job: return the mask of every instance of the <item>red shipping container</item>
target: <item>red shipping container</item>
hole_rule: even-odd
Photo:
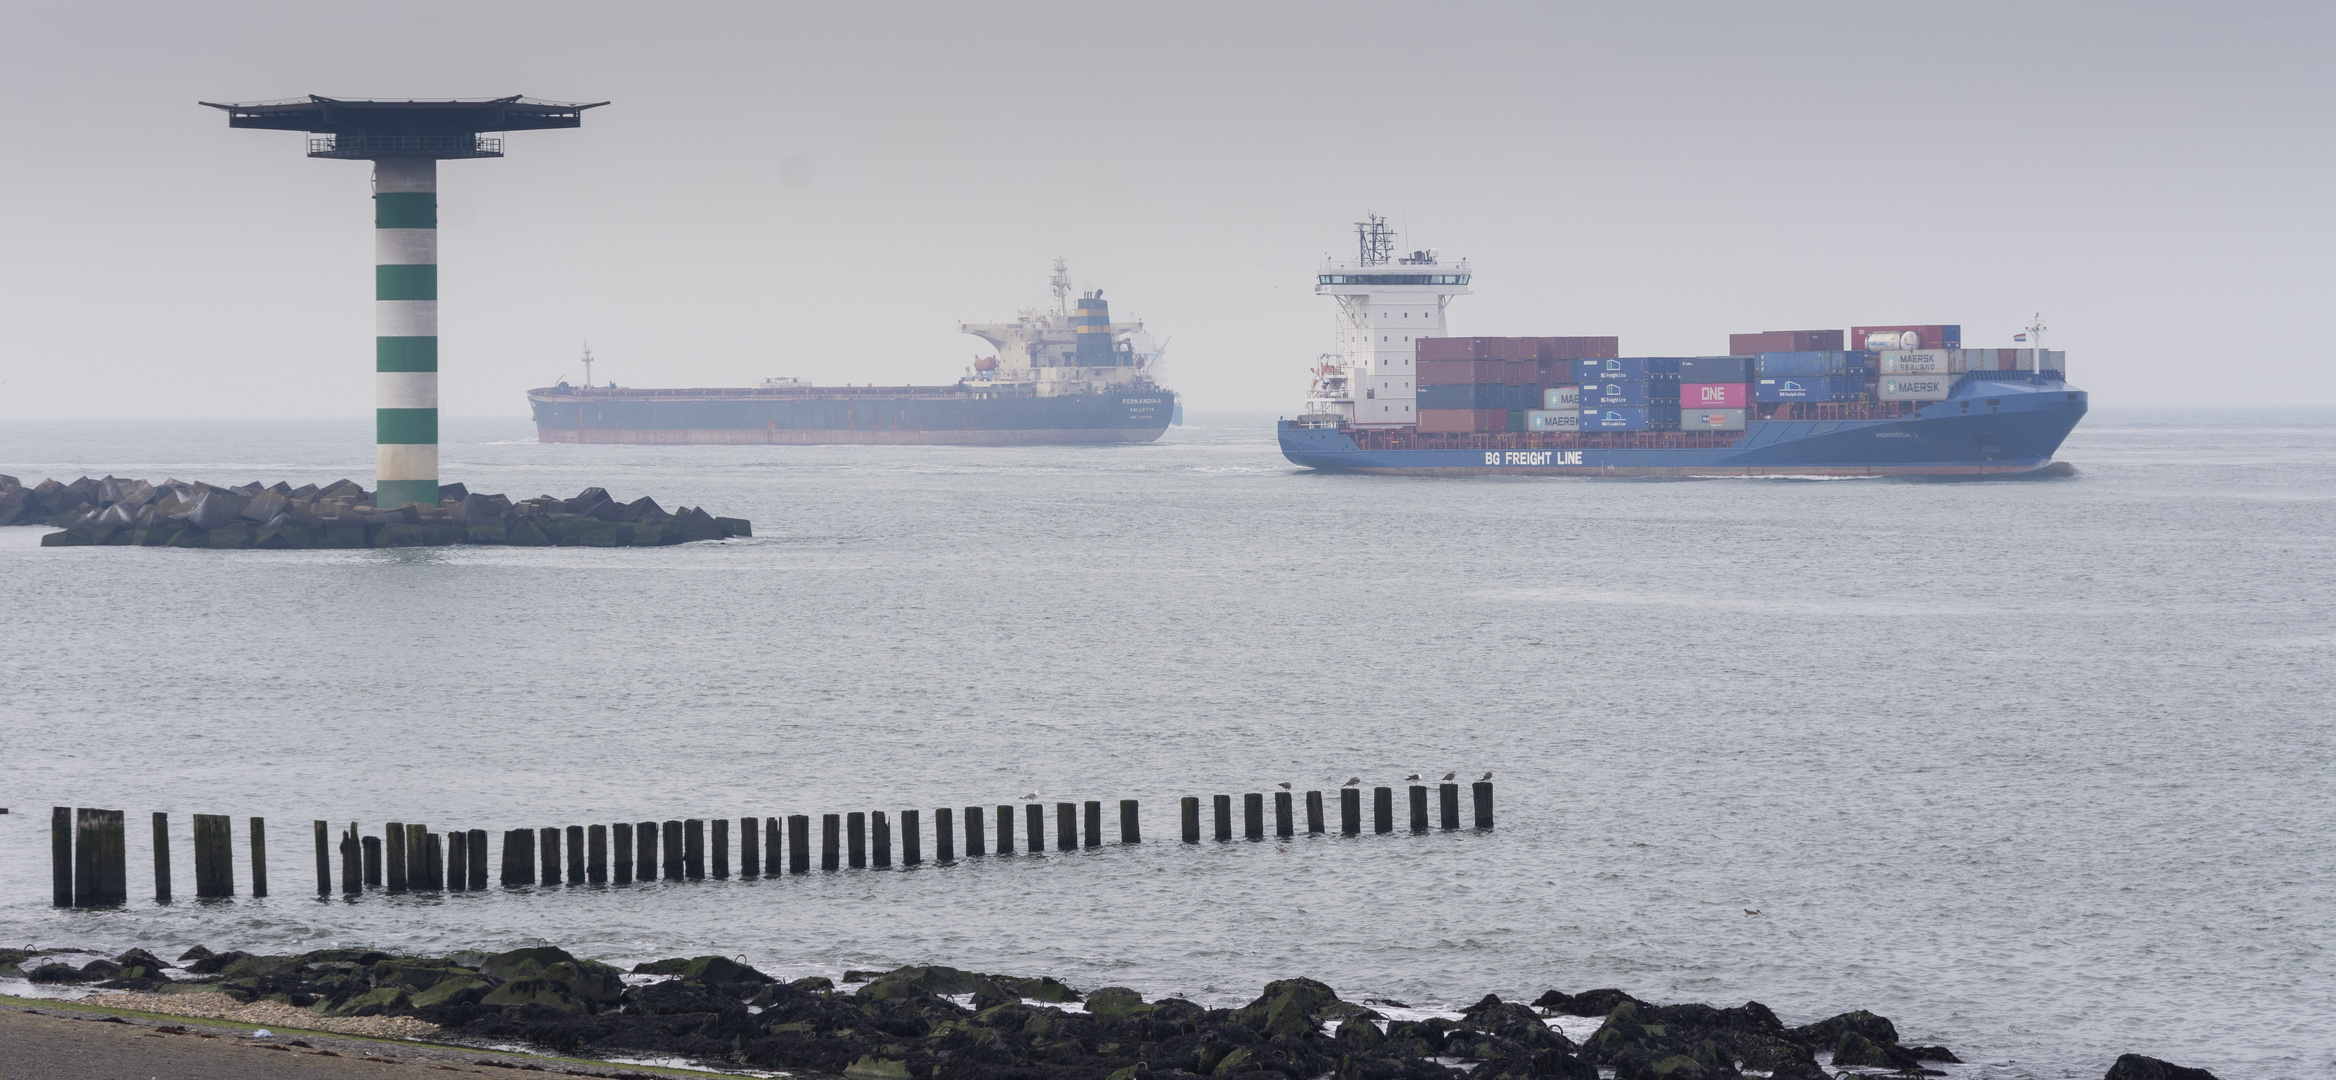
[[[1538,373],[1538,365],[1520,365],[1498,360],[1422,360],[1417,363],[1415,382],[1420,386],[1457,385],[1505,385],[1530,384]],[[1519,367],[1526,369],[1520,379]]]
[[[1418,413],[1417,430],[1423,433],[1458,433],[1499,432],[1507,430],[1508,410],[1496,409],[1420,409]]]
[[[1540,359],[1540,343],[1538,338],[1517,337],[1493,338],[1493,350],[1491,358],[1512,361],[1534,361]]]
[[[1618,337],[1545,337],[1537,339],[1539,346],[1537,358],[1546,361],[1567,361],[1616,357],[1620,355]]]
[[[1749,355],[1765,352],[1810,351],[1839,351],[1843,349],[1843,332],[1839,330],[1799,330],[1795,331],[1770,331],[1752,334],[1730,334],[1728,355]]]
[[[1718,383],[1714,384],[1682,384],[1680,392],[1680,406],[1687,409],[1730,408],[1748,408],[1748,385],[1741,383]]]
[[[1446,337],[1442,338],[1420,338],[1415,340],[1415,358],[1420,361],[1443,360],[1472,360],[1482,358],[1477,343],[1483,339]]]

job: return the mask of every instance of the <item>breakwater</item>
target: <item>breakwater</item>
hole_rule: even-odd
[[[461,483],[441,485],[439,505],[376,506],[376,494],[346,479],[325,486],[251,483],[239,486],[87,476],[65,483],[50,478],[27,488],[14,476],[0,475],[0,525],[53,525],[62,530],[42,537],[43,546],[122,546],[284,549],[434,546],[461,544],[618,547],[654,546],[751,536],[751,522],[687,507],[669,512],[648,496],[622,503],[600,487],[587,488],[567,500],[548,495],[515,501],[503,495],[472,493]]]
[[[546,885],[624,885],[636,881],[721,879],[810,873],[815,859],[821,871],[887,869],[895,865],[895,818],[883,810],[821,814],[815,846],[810,815],[648,821],[503,830],[499,861],[491,863],[488,829],[432,830],[425,824],[389,822],[378,835],[365,835],[357,822],[337,831],[324,819],[311,823],[317,895],[362,895],[366,890],[456,892],[488,889],[492,864],[495,883],[507,888]],[[1013,804],[935,809],[931,816],[931,850],[936,863],[971,857],[1015,854],[1017,818],[1022,819],[1021,849],[1034,855],[1054,852],[1100,849],[1106,844],[1102,801]],[[51,816],[52,904],[57,907],[114,907],[128,902],[127,814],[120,810],[58,806]],[[226,815],[193,815],[192,860],[199,898],[235,896],[233,820]],[[169,815],[151,814],[154,897],[159,904],[174,898]],[[897,812],[898,864],[910,867],[924,862],[926,833],[920,809]],[[266,820],[248,818],[250,895],[268,895]],[[1264,792],[1243,795],[1242,837],[1261,842],[1268,832]],[[1360,787],[1341,788],[1339,835],[1357,838],[1364,832]],[[1438,784],[1436,830],[1461,830],[1459,783]],[[1117,844],[1142,843],[1140,802],[1125,798],[1117,802]],[[1274,792],[1273,835],[1278,839],[1296,836],[1295,792]],[[1374,786],[1371,834],[1395,833],[1392,786]],[[1473,829],[1493,829],[1493,784],[1480,780],[1471,785]],[[1431,832],[1428,785],[1410,785],[1408,832]],[[1214,841],[1232,842],[1235,824],[1231,795],[1212,796]],[[1180,799],[1181,841],[1203,842],[1199,796]],[[1305,792],[1307,835],[1328,834],[1323,791]]]

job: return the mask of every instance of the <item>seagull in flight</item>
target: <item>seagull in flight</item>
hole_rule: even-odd
[[[1418,782],[1421,778],[1420,774],[1416,773],[1413,773],[1404,778],[1408,782]]]
[[[1351,778],[1340,786],[1345,787],[1351,787],[1359,785],[1361,779],[1358,775]]]
[[[1441,779],[1448,782],[1453,781],[1456,777],[1456,771],[1448,771]]]

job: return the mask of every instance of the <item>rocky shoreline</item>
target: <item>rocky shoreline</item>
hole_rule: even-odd
[[[401,1017],[400,1035],[460,1041],[521,1042],[571,1056],[681,1058],[719,1065],[810,1071],[866,1080],[1186,1080],[1203,1076],[1255,1080],[1602,1080],[1736,1080],[1749,1074],[1784,1080],[1830,1080],[1839,1073],[1946,1075],[1937,1065],[1959,1062],[1946,1047],[1905,1044],[1890,1019],[1861,1010],[1790,1028],[1764,1005],[1653,1004],[1616,989],[1546,993],[1528,1004],[1487,996],[1453,1016],[1404,1019],[1417,1011],[1393,1001],[1349,1002],[1311,978],[1278,979],[1245,1007],[1212,1009],[1175,997],[1149,1001],[1126,987],[1078,991],[1050,977],[984,974],[939,965],[846,973],[843,987],[822,976],[784,982],[723,956],[672,958],[621,970],[550,947],[420,958],[345,948],[278,957],[197,948],[170,962],[140,949],[74,966],[48,951],[0,950],[0,976],[136,993],[136,1008],[167,1013],[170,996],[196,995],[211,1003],[202,1015],[222,1016],[221,999],[326,1022]],[[2209,1073],[2129,1054],[2110,1069],[2105,1080],[2214,1080]],[[1600,1021],[1578,1043],[1558,1028],[1568,1017]]]
[[[500,494],[473,494],[461,483],[440,485],[440,504],[380,507],[370,491],[345,478],[327,486],[254,483],[232,487],[167,480],[157,483],[111,476],[62,482],[50,478],[28,488],[12,476],[0,475],[0,525],[55,525],[63,530],[42,537],[43,546],[120,546],[287,549],[433,546],[476,544],[519,546],[654,546],[751,536],[751,524],[743,519],[712,516],[700,507],[668,512],[648,497],[621,503],[599,487],[588,488],[568,500],[546,495],[515,502]]]

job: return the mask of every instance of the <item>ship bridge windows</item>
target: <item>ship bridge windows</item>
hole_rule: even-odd
[[[1328,285],[1466,285],[1469,281],[1469,275],[1461,274],[1323,274],[1318,276],[1318,284]]]

